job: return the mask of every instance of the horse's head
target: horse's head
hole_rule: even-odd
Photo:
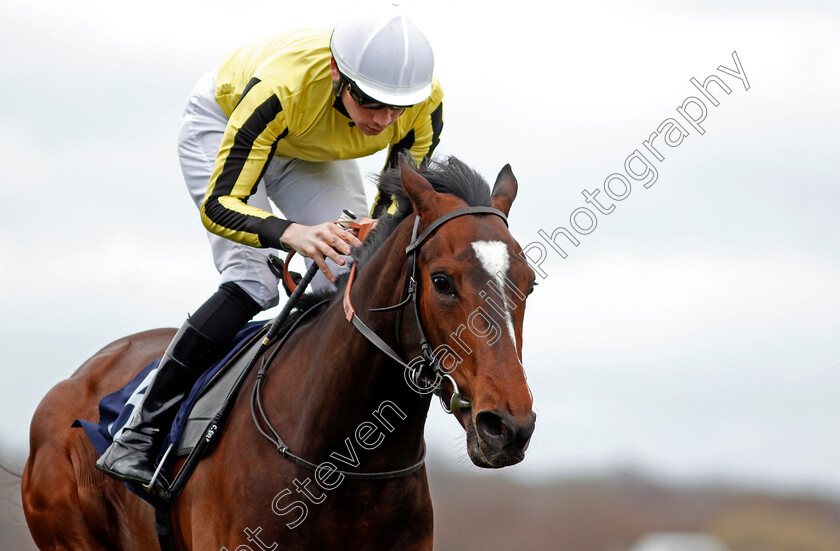
[[[418,310],[422,327],[440,365],[449,376],[443,379],[443,400],[448,403],[453,392],[459,392],[467,405],[459,407],[455,400],[453,412],[466,431],[469,456],[476,466],[494,468],[515,464],[522,460],[535,426],[532,395],[526,381],[522,363],[522,329],[526,298],[534,287],[535,275],[520,254],[521,248],[511,235],[503,218],[492,214],[458,216],[437,227],[422,244],[417,255]],[[419,231],[453,210],[468,206],[465,201],[451,194],[437,192],[425,178],[403,162],[401,172],[403,188],[420,220]],[[492,192],[491,206],[507,215],[517,192],[517,183],[509,165],[501,169]]]

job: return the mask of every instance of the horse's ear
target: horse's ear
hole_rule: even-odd
[[[492,203],[493,207],[501,211],[507,216],[512,203],[517,195],[518,185],[517,181],[512,171],[510,164],[506,164],[502,169],[497,177],[492,193]]]
[[[410,200],[414,211],[419,214],[430,211],[436,203],[436,193],[430,183],[410,166],[404,156],[400,155],[401,180],[403,188]]]

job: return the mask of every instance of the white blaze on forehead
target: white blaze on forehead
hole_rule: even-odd
[[[496,278],[500,275],[506,275],[509,265],[507,246],[503,243],[499,241],[476,241],[471,244],[482,266],[488,273],[492,277]]]
[[[495,282],[498,289],[504,292],[505,287],[504,280],[507,276],[509,265],[509,254],[506,244],[500,241],[476,241],[471,244],[479,261],[484,269]],[[509,333],[511,339],[516,350],[516,342],[512,318],[507,298],[505,295],[503,305],[505,320]]]

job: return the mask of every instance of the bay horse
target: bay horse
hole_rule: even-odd
[[[179,498],[172,502],[169,517],[178,550],[229,551],[296,549],[432,550],[433,516],[425,465],[424,425],[433,395],[411,383],[403,368],[350,322],[337,292],[323,310],[293,333],[260,377],[261,409],[277,433],[298,456],[319,465],[314,472],[279,455],[277,447],[262,438],[248,405],[250,390],[257,386],[257,371],[250,373],[213,451],[200,463]],[[535,426],[532,397],[522,366],[522,325],[526,299],[536,279],[505,223],[517,190],[517,183],[509,165],[501,170],[492,190],[477,173],[453,157],[417,170],[406,163],[381,175],[380,189],[395,196],[399,210],[382,218],[363,246],[354,251],[356,274],[347,300],[370,330],[402,358],[421,357],[418,340],[424,334],[445,372],[442,382],[448,407],[465,430],[468,456],[478,467],[497,468],[521,462]],[[103,396],[123,386],[167,347],[175,330],[159,329],[128,336],[106,346],[47,394],[35,412],[31,425],[30,452],[21,487],[25,516],[36,544],[43,550],[145,550],[158,548],[153,507],[93,467],[97,454],[83,432],[70,426],[75,418],[97,420],[97,404]],[[411,286],[416,306],[370,311],[402,302],[411,256],[405,253],[415,235],[430,229],[416,245]],[[378,480],[357,480],[341,473],[402,472],[411,474]],[[480,210],[439,221],[466,207]]]

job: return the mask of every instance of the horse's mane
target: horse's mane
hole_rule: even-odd
[[[453,195],[463,200],[470,206],[491,206],[491,191],[489,185],[480,174],[455,157],[451,156],[439,161],[434,160],[415,170],[428,181],[437,192]],[[360,269],[365,265],[396,228],[412,211],[410,201],[403,189],[399,167],[386,169],[379,177],[378,187],[382,196],[392,196],[396,204],[396,212],[379,217],[377,226],[361,247],[353,251],[353,256]]]
[[[412,167],[429,182],[435,191],[453,195],[463,200],[470,206],[491,206],[491,190],[485,179],[477,172],[455,157],[451,156],[440,160],[434,160],[420,167]],[[378,176],[378,187],[382,196],[386,197],[391,196],[396,206],[395,212],[380,216],[376,227],[367,238],[362,246],[353,250],[353,257],[359,269],[363,268],[379,249],[400,223],[412,213],[411,203],[403,188],[400,167],[396,166],[387,169]],[[303,312],[323,300],[333,298],[342,293],[349,275],[345,274],[338,279],[337,290],[326,290],[302,295],[293,311],[281,326],[281,334],[297,320]],[[325,309],[325,305],[319,314]]]

